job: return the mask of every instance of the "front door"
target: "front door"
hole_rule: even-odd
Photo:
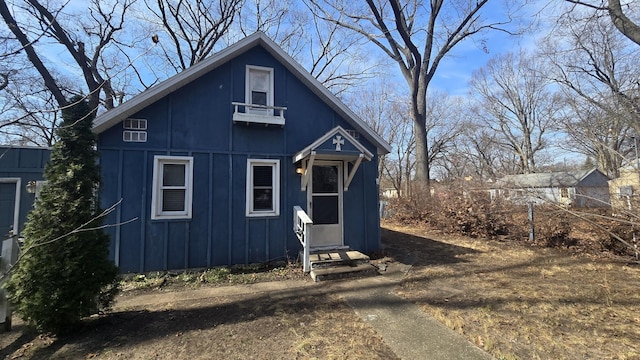
[[[311,237],[311,248],[320,249],[336,248],[343,246],[342,211],[343,194],[342,171],[342,163],[334,161],[333,162],[325,161],[327,162],[316,161],[312,167],[311,182],[307,192],[311,219],[313,223]]]

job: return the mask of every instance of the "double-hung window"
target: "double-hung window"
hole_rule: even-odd
[[[273,115],[273,109],[268,109],[267,106],[273,106],[274,102],[273,68],[269,68],[250,65],[247,65],[246,70],[246,90],[245,101],[249,104],[258,106],[251,106],[247,109],[247,113],[267,115]]]
[[[192,211],[193,173],[193,158],[181,156],[154,156],[153,181],[153,187],[151,217],[153,219],[187,219],[191,218]]]
[[[247,164],[246,203],[246,216],[250,217],[263,216],[279,216],[279,211],[280,174],[279,167],[279,160],[269,159],[248,159]]]

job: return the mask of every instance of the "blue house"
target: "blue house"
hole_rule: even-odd
[[[50,149],[46,148],[24,147],[0,146],[0,240],[11,232],[18,235],[22,232],[28,213],[31,209],[38,189],[42,182],[44,167],[50,157]]]
[[[301,208],[313,222],[308,234],[307,249],[349,249],[365,252],[378,251],[380,244],[377,168],[378,156],[390,152],[390,145],[386,142],[270,39],[259,31],[96,118],[93,129],[97,133],[102,176],[101,205],[105,208],[123,200],[105,222],[123,225],[107,228],[111,238],[111,256],[123,273],[193,268],[295,259],[303,247],[294,229],[300,214],[293,207]]]

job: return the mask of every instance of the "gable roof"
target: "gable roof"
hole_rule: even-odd
[[[496,183],[496,187],[523,188],[540,188],[563,187],[574,187],[578,185],[586,178],[593,173],[596,172],[606,177],[605,175],[595,168],[588,170],[565,172],[537,173],[530,174],[508,175],[500,179]]]
[[[293,164],[303,159],[308,156],[313,152],[317,150],[326,142],[336,136],[340,136],[342,139],[341,145],[344,146],[345,141],[356,149],[353,151],[348,151],[338,150],[337,146],[334,147],[337,149],[329,151],[331,154],[341,156],[345,158],[354,157],[352,158],[357,158],[361,155],[363,156],[365,161],[370,161],[373,156],[373,154],[364,147],[345,130],[341,127],[337,126],[319,138],[311,144],[303,149],[293,156]],[[332,143],[332,144],[336,144],[337,141]]]
[[[93,129],[98,135],[128,117],[213,70],[241,54],[256,46],[262,46],[306,86],[348,122],[378,149],[378,154],[385,154],[391,152],[391,145],[382,138],[297,62],[262,32],[256,32],[181,72],[135,96],[124,103],[96,117]]]

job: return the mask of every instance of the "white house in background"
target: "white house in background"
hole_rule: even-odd
[[[621,210],[632,210],[638,206],[638,202],[640,198],[640,173],[637,161],[635,162],[637,163],[624,166],[618,169],[620,175],[618,178],[610,180],[609,184],[611,200],[611,205],[614,209]]]
[[[532,203],[539,204],[547,202],[552,202],[567,206],[580,208],[591,207],[609,207],[610,194],[608,182],[610,178],[595,168],[590,170],[567,172],[536,173],[532,174],[509,175],[497,180],[490,190],[491,199],[502,198],[520,204]]]

